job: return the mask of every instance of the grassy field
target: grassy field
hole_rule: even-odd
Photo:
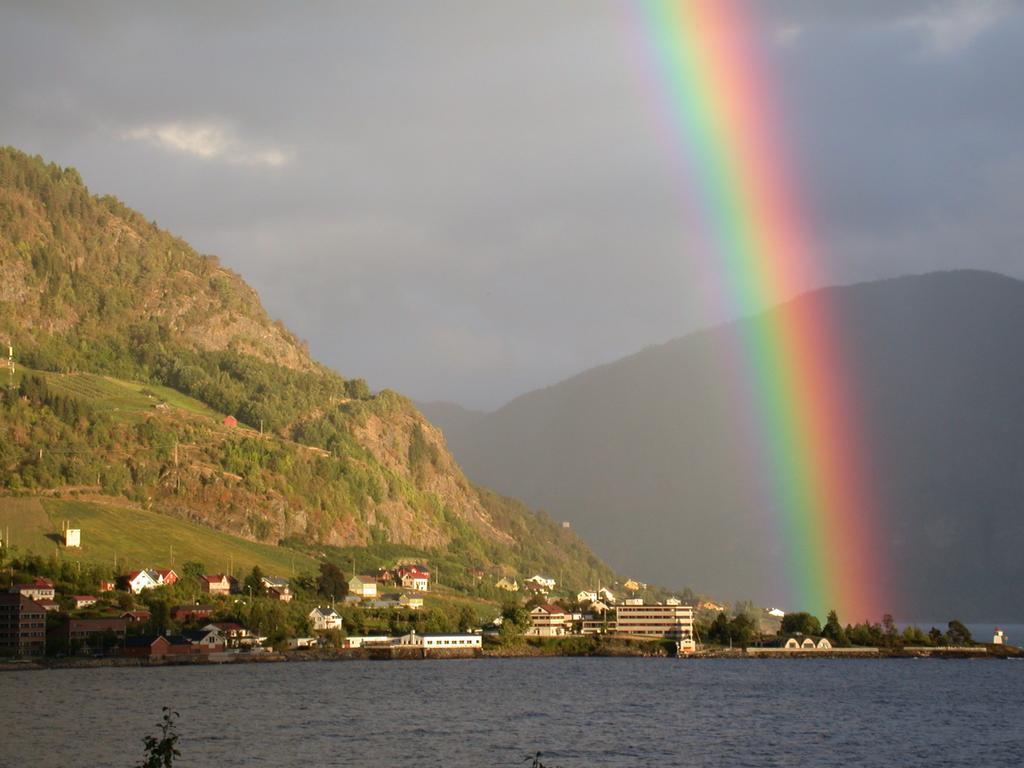
[[[57,554],[75,560],[113,563],[116,559],[120,571],[146,567],[179,567],[186,561],[200,561],[208,572],[224,571],[231,564],[236,575],[246,573],[257,563],[265,573],[287,577],[304,573],[315,573],[318,565],[314,559],[289,549],[247,541],[200,525],[150,512],[70,500],[0,497],[0,530],[10,529],[12,544],[22,552],[30,551],[42,555]],[[62,520],[70,520],[72,527],[81,527],[83,547],[79,550],[65,550],[57,545]]]
[[[145,384],[92,374],[82,373],[65,374],[21,368],[16,371],[15,380],[20,383],[21,377],[35,375],[43,378],[55,393],[69,395],[89,403],[95,410],[130,415],[152,410],[158,402],[164,401],[169,405],[192,413],[217,418],[221,416],[202,403],[170,388],[154,384]]]

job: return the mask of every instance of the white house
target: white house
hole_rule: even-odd
[[[596,591],[588,591],[584,590],[577,593],[576,600],[580,603],[588,602],[592,603],[598,601],[598,596]]]
[[[598,595],[599,599],[606,603],[610,605],[614,604],[616,601],[616,597],[609,589],[605,588],[600,588],[598,591]]]
[[[317,606],[308,614],[312,627],[316,631],[341,630],[343,623],[341,615],[332,607],[321,607]]]
[[[543,576],[538,574],[526,580],[528,583],[532,583],[537,585],[548,591],[553,590],[556,585],[556,581],[551,578]]]
[[[402,576],[402,587],[416,591],[428,591],[429,585],[429,576],[418,573],[407,573]]]
[[[349,591],[349,595],[354,595],[359,598],[371,599],[377,597],[377,581],[375,576],[369,575],[355,575],[348,581]]]
[[[404,646],[412,646],[435,650],[459,648],[482,648],[482,639],[480,634],[436,634],[432,633],[420,634],[414,632],[399,638],[398,644]]]
[[[569,614],[557,605],[549,604],[541,604],[530,610],[531,625],[524,633],[529,636],[550,637],[563,636],[567,634],[571,618]]]
[[[64,546],[67,548],[81,548],[81,529],[68,527],[63,530]]]
[[[403,588],[418,591],[428,591],[430,575],[430,573],[423,565],[410,565],[398,567],[398,574]]]
[[[154,571],[144,570],[130,572],[126,577],[129,590],[134,594],[138,594],[147,589],[152,589],[161,586],[162,582],[160,575]]]
[[[513,592],[519,591],[519,587],[518,583],[514,578],[511,579],[504,577],[499,580],[495,583],[496,588],[504,590],[504,591]]]
[[[247,628],[236,622],[216,622],[205,625],[202,629],[206,631],[216,631],[224,640],[225,644],[229,647],[253,646],[262,640],[256,636]]]
[[[422,609],[424,605],[424,601],[422,597],[403,593],[399,598],[398,601],[400,607],[407,608],[411,610],[417,610]]]
[[[768,614],[773,617],[781,619],[785,616],[785,611],[774,607],[768,610]]]

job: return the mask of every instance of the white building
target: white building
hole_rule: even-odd
[[[781,619],[785,616],[785,611],[774,607],[768,610],[768,614],[773,617]]]
[[[398,645],[420,647],[427,649],[478,648],[482,648],[482,639],[480,634],[443,634],[437,633],[419,634],[414,632],[399,638]]]
[[[81,547],[81,529],[75,528],[64,528],[64,546],[70,548],[70,547],[79,548]]]
[[[55,588],[52,580],[40,577],[36,577],[32,582],[13,585],[9,590],[10,593],[15,593],[20,594],[34,601],[51,601],[55,599]]]
[[[308,614],[312,627],[316,631],[321,631],[338,630],[342,629],[343,621],[341,615],[332,607],[321,607],[317,606]]]
[[[550,603],[536,606],[530,610],[531,625],[524,634],[528,636],[547,637],[559,637],[568,634],[571,624],[571,615],[558,606]]]
[[[691,652],[696,649],[693,632],[693,606],[683,605],[644,604],[639,600],[629,599],[617,608],[615,631],[617,635],[651,638],[663,638],[677,642],[681,651]]]
[[[551,578],[543,576],[538,574],[526,580],[526,582],[535,584],[545,590],[549,591],[554,589],[556,585],[556,581]]]
[[[419,591],[428,591],[429,587],[429,577],[425,575],[417,573],[408,573],[403,575],[401,583],[403,588]]]
[[[351,578],[348,583],[350,595],[354,595],[359,598],[370,599],[377,597],[377,582],[375,576],[367,575],[356,575]]]
[[[596,591],[588,591],[584,590],[577,593],[576,600],[580,603],[588,602],[592,603],[598,601],[598,596]]]
[[[994,632],[992,644],[1001,645],[1007,644],[1008,638],[1003,630],[997,627],[996,627]]]
[[[815,638],[810,636],[796,635],[787,637],[782,647],[787,650],[812,651],[824,651],[831,650],[832,646],[829,640],[823,637],[819,638]]]
[[[161,586],[163,582],[162,578],[160,574],[150,570],[141,570],[129,573],[127,577],[127,583],[130,590],[133,594],[138,594],[147,589],[152,589]]]
[[[345,639],[344,643],[344,647],[349,648],[377,647],[391,646],[396,643],[396,639],[385,635],[378,635],[376,636],[352,636]]]

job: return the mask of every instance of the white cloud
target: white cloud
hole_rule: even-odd
[[[966,49],[982,34],[1012,10],[1012,5],[1006,0],[953,0],[901,19],[896,23],[900,27],[912,30],[920,34],[928,51],[937,55],[951,55]]]
[[[803,27],[796,23],[788,22],[777,25],[774,29],[774,39],[776,44],[780,47],[787,47],[793,45],[803,35]]]
[[[205,159],[217,160],[233,164],[278,168],[286,164],[290,158],[290,153],[283,149],[273,147],[257,146],[238,137],[233,130],[223,124],[198,122],[167,122],[169,123],[144,125],[121,132],[121,139],[144,142],[163,149]]]

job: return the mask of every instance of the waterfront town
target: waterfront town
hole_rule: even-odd
[[[519,581],[503,577],[494,586],[509,596],[505,603],[513,607],[483,623],[462,618],[458,631],[359,632],[383,618],[392,630],[406,618],[414,626],[431,588],[431,572],[423,563],[399,563],[372,573],[355,573],[342,585],[343,598],[312,606],[299,623],[301,632],[270,635],[259,607],[271,602],[287,606],[297,597],[290,579],[255,572],[242,580],[223,573],[192,575],[200,593],[198,599],[174,605],[153,597],[180,593],[183,575],[170,568],[137,569],[112,580],[99,580],[93,594],[72,594],[60,591],[52,579],[41,576],[11,586],[0,597],[0,654],[7,656],[111,656],[145,659],[191,656],[214,658],[224,654],[256,653],[265,648],[297,650],[321,647],[362,649],[413,648],[429,653],[482,649],[486,639],[509,635],[508,626],[514,622],[522,638],[564,638],[597,635],[672,643],[673,650],[687,654],[695,650],[694,607],[674,597],[655,604],[634,596],[619,600],[608,587],[555,598],[556,580],[538,574]],[[357,618],[347,626],[343,613]]]
[[[345,577],[337,566],[323,565],[320,578],[313,581],[262,574],[258,567],[242,579],[223,573],[200,573],[192,562],[181,573],[171,568],[134,569],[114,579],[100,579],[88,595],[62,590],[54,579],[38,576],[11,584],[0,596],[0,656],[28,659],[63,658],[135,659],[143,662],[240,660],[268,653],[351,651],[406,657],[481,655],[485,648],[508,650],[509,644],[577,652],[573,639],[628,644],[659,654],[690,655],[707,648],[740,645],[748,655],[876,653],[884,643],[848,642],[855,629],[833,626],[834,613],[824,629],[809,615],[762,609],[764,624],[739,613],[729,620],[727,607],[709,600],[685,601],[672,595],[656,601],[642,596],[648,586],[629,579],[622,584],[623,595],[604,587],[564,594],[555,579],[537,573],[520,581],[503,575],[492,584],[506,599],[486,618],[464,605],[453,621],[434,599],[429,566],[421,562],[397,562],[393,566]],[[968,653],[987,653],[991,647],[1010,647],[1007,635],[997,628],[990,644],[976,644],[960,622],[950,622],[949,633],[905,634],[898,650],[934,651],[939,648]],[[698,614],[707,617],[702,638]]]

